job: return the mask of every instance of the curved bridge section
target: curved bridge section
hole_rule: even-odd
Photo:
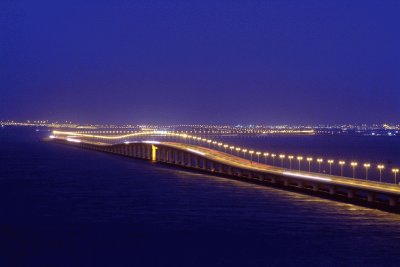
[[[211,173],[246,181],[281,188],[292,191],[299,191],[304,193],[369,207],[400,213],[399,203],[400,195],[400,189],[399,185],[393,185],[322,174],[317,174],[299,171],[289,170],[259,163],[216,150],[191,144],[176,142],[144,141],[128,142],[113,144],[88,141],[67,137],[52,137],[52,141],[65,144],[77,146],[82,148],[100,151],[177,166],[203,172]]]

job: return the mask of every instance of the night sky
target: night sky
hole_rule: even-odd
[[[274,1],[203,1],[122,1],[118,0],[106,1],[97,0],[87,1],[21,1],[1,0],[0,5],[0,120],[55,119],[83,122],[146,123],[174,124],[181,123],[277,124],[324,123],[368,123],[399,122],[400,103],[400,1],[337,0],[293,1],[278,0]]]

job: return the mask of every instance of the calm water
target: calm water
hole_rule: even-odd
[[[0,132],[0,249],[0,266],[274,266],[400,266],[400,216],[359,207],[202,174],[197,174],[136,160],[49,143],[41,142],[40,138],[47,133],[24,129],[2,128]],[[293,144],[313,150],[324,142],[313,137],[273,137],[276,138],[240,140],[248,145],[275,145],[284,152]],[[398,158],[392,139],[370,139],[362,141],[379,150],[371,150],[372,154],[384,155],[394,161]],[[344,139],[339,142],[344,146],[354,147],[354,141],[344,144]]]

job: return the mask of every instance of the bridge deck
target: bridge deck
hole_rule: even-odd
[[[350,178],[325,174],[323,173],[316,173],[286,169],[274,166],[263,164],[245,159],[225,152],[209,148],[186,143],[170,142],[154,141],[153,143],[156,145],[164,146],[194,154],[219,163],[229,166],[255,172],[270,174],[307,181],[312,181],[335,186],[339,186],[363,190],[370,190],[379,193],[383,193],[400,196],[400,186],[398,185],[377,182]],[[80,140],[83,142],[100,146],[113,146],[113,144],[84,140]],[[132,143],[141,143],[141,141],[136,142],[129,142]]]

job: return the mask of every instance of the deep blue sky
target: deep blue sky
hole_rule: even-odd
[[[62,119],[85,122],[180,123],[348,123],[399,122],[400,106],[400,1],[336,0],[294,1],[215,1],[119,1],[71,1],[20,1],[3,0],[0,4],[0,119]]]

